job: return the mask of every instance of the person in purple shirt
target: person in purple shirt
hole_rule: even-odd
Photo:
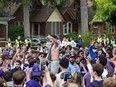
[[[40,82],[41,71],[40,68],[39,64],[35,64],[32,68],[31,75],[31,79],[26,83],[26,87],[41,87]]]
[[[9,49],[7,43],[5,46],[4,52],[6,56],[9,56],[9,53],[11,49]]]
[[[87,87],[103,87],[103,79],[101,78],[103,71],[103,66],[100,64],[93,64],[92,67],[92,75],[94,79],[93,82],[88,83],[86,86]]]
[[[41,81],[42,72],[41,72],[40,65],[39,64],[36,64],[32,67],[31,77],[30,80],[27,81],[27,83],[26,83],[26,87],[42,87],[41,83],[40,82]],[[45,76],[44,77],[46,77],[44,79],[46,78],[46,84],[44,85],[44,87],[53,87],[51,84],[52,84],[50,76],[48,69],[46,69],[46,67],[45,67]],[[45,82],[44,83],[45,83]]]

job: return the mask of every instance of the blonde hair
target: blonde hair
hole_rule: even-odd
[[[74,79],[74,82],[78,84],[78,87],[81,87],[82,83],[82,78],[81,73],[77,72],[74,72],[76,73],[72,73],[74,74],[72,75]]]
[[[68,83],[67,87],[77,87],[79,86],[75,83]]]
[[[66,82],[68,83],[64,83],[61,87],[78,87],[78,85],[77,84],[73,82],[72,83],[70,82]]]
[[[116,79],[111,77],[107,78],[106,78],[103,83],[103,86],[106,87],[116,87]]]

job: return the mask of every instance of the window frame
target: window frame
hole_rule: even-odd
[[[69,21],[64,24],[63,25],[63,35],[67,35],[69,33],[73,32],[72,31],[72,22]],[[70,27],[69,29],[69,25],[70,23]],[[66,29],[66,33],[65,31]],[[70,29],[70,32],[69,31]]]

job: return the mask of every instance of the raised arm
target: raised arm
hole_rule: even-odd
[[[14,65],[14,63],[18,54],[20,50],[21,49],[17,49],[17,50],[14,56],[13,55],[13,60],[12,58],[11,64]]]
[[[43,87],[46,85],[51,85],[49,86],[54,87],[52,80],[50,76],[50,72],[48,70],[47,66],[45,66],[45,73],[44,80]]]
[[[57,40],[53,37],[50,35],[47,36],[48,39],[52,39],[52,40],[54,44],[58,44]]]

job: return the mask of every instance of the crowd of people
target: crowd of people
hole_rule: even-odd
[[[116,78],[116,47],[109,44],[104,43],[104,41],[99,39],[100,40],[92,40],[90,46],[88,47],[83,47],[84,41],[81,36],[82,35],[79,35],[76,43],[73,39],[74,38],[67,39],[69,38],[63,38],[62,42],[57,36],[49,35],[47,37],[51,42],[51,46],[48,48],[46,47],[45,43],[41,42],[38,46],[37,49],[32,49],[30,45],[31,43],[31,39],[30,41],[27,37],[23,44],[19,36],[18,38],[14,44],[11,44],[10,38],[5,46],[5,49],[2,50],[0,54],[0,87],[116,87],[116,82],[115,84]],[[49,49],[49,51],[46,51],[46,49]]]

